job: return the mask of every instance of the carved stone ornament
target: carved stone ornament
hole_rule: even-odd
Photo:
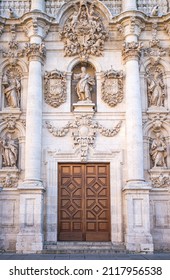
[[[150,150],[151,159],[152,159],[154,166],[154,168],[160,167],[163,168],[167,168],[166,160],[167,154],[167,145],[165,141],[165,138],[161,136],[161,132],[159,131],[158,130],[155,134],[155,138],[152,141],[151,147]]]
[[[0,138],[0,152],[2,156],[3,161],[2,165],[3,167],[14,168],[16,169],[17,168],[18,152],[19,147],[18,143],[18,139],[14,139],[12,138],[12,134],[8,132],[4,137]]]
[[[26,43],[24,51],[27,56],[29,60],[34,59],[39,59],[40,61],[44,61],[46,57],[46,48],[44,43],[39,44],[35,43]]]
[[[17,125],[21,125],[25,127],[26,129],[26,121],[24,119],[20,119],[20,116],[18,115],[19,116],[15,115],[17,116],[11,115],[5,115],[2,119],[2,121],[0,121],[1,126],[5,129],[10,133],[14,133],[17,127]]]
[[[164,107],[164,103],[166,95],[164,79],[163,78],[163,72],[159,65],[157,63],[150,65],[152,66],[148,68],[146,72],[147,85],[148,99],[148,106],[151,107]]]
[[[166,188],[170,186],[170,177],[165,175],[166,174],[160,174],[159,176],[151,177],[152,186],[155,188]]]
[[[97,122],[93,120],[93,116],[91,115],[81,115],[76,117],[75,121],[69,123],[64,127],[60,129],[58,129],[54,127],[48,122],[46,123],[48,131],[57,137],[62,137],[66,135],[69,131],[71,128],[72,132],[72,136],[75,149],[80,153],[81,157],[81,161],[87,161],[87,160],[89,149],[94,147],[94,145],[97,133],[98,132],[102,135],[108,137],[113,137],[120,131],[121,123],[120,121],[113,129],[109,129],[105,128]]]
[[[6,174],[6,177],[0,177],[0,187],[3,188],[16,188],[18,185],[18,177],[14,177],[10,174]]]
[[[107,103],[110,107],[113,107],[122,102],[123,98],[123,72],[121,71],[115,71],[112,69],[104,73],[104,80],[102,84],[102,100]]]
[[[140,43],[133,41],[131,42],[125,42],[123,45],[123,49],[122,54],[124,62],[125,61],[129,59],[136,58],[138,59],[139,58],[141,54],[141,50],[143,46],[143,45],[140,41]]]
[[[5,98],[6,102],[5,107],[16,108],[20,108],[21,90],[21,79],[22,73],[20,67],[19,67],[16,65],[10,65],[12,66],[8,67],[3,75],[2,79],[3,91]]]
[[[66,22],[63,29],[61,33],[61,37],[64,41],[64,46],[65,56],[70,56],[79,55],[82,59],[87,59],[89,55],[101,56],[103,52],[104,44],[108,36],[103,24],[100,16],[95,13],[95,4],[88,5],[87,1],[83,0],[79,4],[74,6],[74,11],[73,13]]]
[[[59,106],[63,103],[66,102],[67,93],[66,84],[66,73],[58,71],[59,70],[55,70],[50,72],[45,72],[45,78],[44,82],[45,86],[45,93],[44,91],[45,97],[45,102],[51,106],[55,108]]]
[[[24,49],[22,49],[19,47],[19,43],[17,41],[13,40],[11,40],[8,44],[8,48],[2,50],[2,55],[4,58],[8,58],[9,63],[12,65],[16,65],[18,60],[18,58],[23,57],[24,57]]]
[[[149,120],[145,123],[148,123],[152,125],[152,129],[156,134],[156,132],[160,132],[163,127],[163,124],[165,124],[167,119],[167,115],[162,114],[164,115],[162,115],[158,113],[159,114],[152,115],[154,116],[149,116],[148,119]],[[167,124],[168,126],[168,123]]]

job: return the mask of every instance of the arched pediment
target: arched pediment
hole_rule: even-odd
[[[108,8],[101,2],[99,1],[97,1],[97,3],[91,0],[84,1],[80,0],[72,0],[74,1],[69,1],[63,5],[60,9],[58,13],[57,19],[60,26],[63,26],[67,19],[72,15],[75,10],[76,6],[77,6],[84,2],[85,3],[89,6],[89,5],[94,4],[94,8],[97,15],[99,15],[102,19],[104,25],[108,24],[108,22],[112,19],[112,15]]]

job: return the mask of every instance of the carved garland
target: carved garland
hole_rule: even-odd
[[[44,80],[45,86],[45,102],[55,108],[59,106],[63,103],[66,102],[66,74],[57,70],[53,70],[55,71],[45,73],[45,82]]]
[[[107,103],[110,107],[113,107],[122,102],[123,98],[123,72],[121,71],[119,72],[112,69],[104,73],[104,81],[102,84],[102,100]]]
[[[88,153],[90,147],[93,148],[94,146],[95,141],[97,132],[98,132],[104,136],[108,137],[112,137],[116,135],[120,130],[122,121],[121,123],[120,121],[113,129],[107,129],[97,122],[93,120],[93,116],[86,115],[83,115],[76,117],[75,121],[71,122],[70,122],[64,127],[60,129],[58,129],[53,126],[48,122],[46,122],[47,128],[51,134],[52,133],[55,137],[62,137],[66,135],[69,131],[71,128],[72,132],[72,136],[74,144],[74,146],[79,152],[81,156],[81,161],[87,161]]]
[[[155,188],[166,188],[170,186],[170,180],[169,175],[167,176],[163,175],[165,174],[160,174],[160,175],[155,177],[151,177],[152,186]]]

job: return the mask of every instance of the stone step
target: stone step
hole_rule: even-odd
[[[100,254],[98,253],[102,254],[121,253],[125,253],[126,251],[125,246],[122,244],[113,244],[110,242],[58,242],[56,243],[45,243],[44,246],[43,253],[46,254]]]

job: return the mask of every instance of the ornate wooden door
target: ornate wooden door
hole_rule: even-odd
[[[59,167],[59,233],[58,240],[69,241],[110,241],[110,194],[109,177],[110,179],[109,170],[109,164],[60,164]]]

